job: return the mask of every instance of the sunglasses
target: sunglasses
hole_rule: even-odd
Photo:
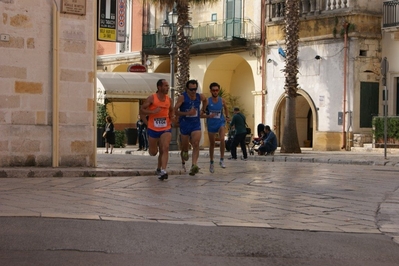
[[[189,88],[190,91],[197,91],[197,88]]]
[[[219,92],[219,89],[213,89],[210,91],[215,92]]]

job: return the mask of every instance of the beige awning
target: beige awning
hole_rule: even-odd
[[[97,78],[98,98],[105,98],[111,101],[131,101],[140,99],[144,99],[156,91],[156,84],[159,79],[166,79],[169,83],[170,75],[166,73],[145,73],[123,72],[97,72]]]

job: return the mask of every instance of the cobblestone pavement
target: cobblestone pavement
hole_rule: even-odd
[[[98,167],[94,169],[75,168],[71,169],[37,168],[22,169],[18,168],[3,169],[0,190],[0,216],[56,217],[78,219],[125,220],[192,224],[208,226],[243,226],[300,230],[382,234],[390,235],[395,242],[399,243],[399,189],[398,167],[399,157],[392,153],[387,161],[382,154],[374,153],[332,152],[328,153],[308,151],[298,155],[253,156],[247,161],[226,161],[227,168],[223,169],[216,164],[215,173],[211,174],[208,169],[209,159],[206,151],[202,151],[199,161],[200,173],[193,177],[182,171],[179,153],[171,153],[168,171],[170,175],[168,181],[160,182],[155,175],[156,158],[148,156],[144,153],[123,149],[117,150],[112,154],[104,154],[100,148],[98,154]],[[18,178],[13,176],[28,174],[31,178]]]

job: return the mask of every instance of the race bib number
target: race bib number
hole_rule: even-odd
[[[167,122],[166,118],[155,118],[154,121],[154,127],[158,128],[162,128],[167,126]]]
[[[195,109],[195,114],[193,115],[186,115],[186,117],[197,117],[198,115],[198,109]],[[187,112],[188,112],[192,109],[188,109]]]
[[[213,118],[215,118],[220,119],[221,117],[221,112],[212,112],[210,113],[214,115]]]

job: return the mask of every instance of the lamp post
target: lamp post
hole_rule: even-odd
[[[162,36],[166,38],[166,37],[170,37],[170,47],[171,49],[169,53],[170,57],[170,79],[171,97],[172,105],[174,108],[175,100],[175,84],[174,79],[175,73],[175,58],[176,52],[177,30],[177,25],[178,15],[175,8],[168,14],[168,20],[164,21],[160,28]],[[172,138],[169,149],[173,151],[174,150],[178,150],[177,139],[177,128],[172,126]],[[193,28],[188,21],[187,24],[183,27],[183,31],[184,37],[190,38],[192,34]]]

